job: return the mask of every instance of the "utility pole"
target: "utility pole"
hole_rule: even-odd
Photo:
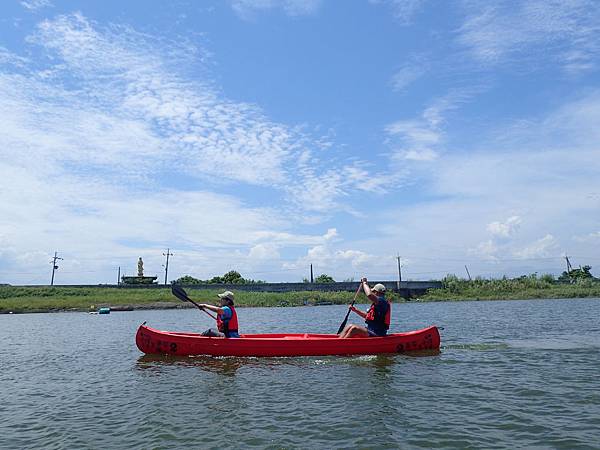
[[[55,270],[59,269],[58,268],[57,263],[56,265],[57,260],[62,260],[64,259],[57,256],[57,252],[55,252],[53,259],[53,260],[49,262],[53,265],[52,272],[51,282],[51,286],[53,286],[54,280]]]
[[[120,286],[120,279],[121,281],[120,272],[120,265],[118,268],[118,273],[117,286]]]
[[[311,284],[314,283],[313,270],[313,266],[314,265],[310,264],[310,282]]]
[[[163,256],[166,256],[165,273],[165,277],[164,284],[167,285],[168,272],[169,256],[174,256],[172,255],[174,254],[170,253],[170,249],[167,249],[167,254],[163,253]]]
[[[399,276],[398,281],[398,285],[397,287],[399,292],[402,279],[401,266],[401,259],[399,255],[399,253],[397,257],[398,267],[398,276]]]
[[[567,273],[568,273],[572,270],[572,266],[567,255],[565,255],[565,257],[567,268]]]
[[[466,264],[465,267],[468,277],[469,281],[471,281],[472,280],[468,269]]]

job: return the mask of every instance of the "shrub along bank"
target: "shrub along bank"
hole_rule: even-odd
[[[591,278],[579,279],[571,283],[558,282],[550,275],[537,276],[537,273],[532,275],[511,279],[506,278],[498,279],[489,279],[477,278],[472,280],[460,279],[453,275],[448,276],[442,280],[443,288],[430,290],[420,300],[427,301],[462,300],[500,300],[523,299],[538,299],[600,297],[600,280]]]

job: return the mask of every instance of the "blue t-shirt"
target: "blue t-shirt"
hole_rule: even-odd
[[[223,311],[221,318],[223,321],[227,321],[231,319],[233,315],[233,313],[231,309],[227,306],[222,306],[221,308]],[[238,333],[239,332],[230,331],[226,337],[231,338],[238,338],[240,337]]]
[[[233,314],[231,309],[227,306],[222,306],[221,308],[223,311],[222,316],[222,320],[226,321],[230,319],[232,319],[231,318]]]

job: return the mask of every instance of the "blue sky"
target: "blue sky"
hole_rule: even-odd
[[[186,274],[205,279],[235,268],[245,277],[273,281],[301,281],[313,263],[315,274],[326,273],[337,279],[396,279],[399,254],[405,279],[437,279],[448,273],[487,277],[562,272],[568,254],[573,265],[589,264],[597,276],[600,262],[600,3],[591,0],[518,2],[390,0],[357,1],[281,0],[83,2],[48,0],[3,1],[0,10],[0,283],[48,284],[55,250],[61,257],[56,283],[112,283],[120,273],[134,274],[138,256],[144,257],[146,274],[164,276],[164,251],[171,249],[169,280]]]

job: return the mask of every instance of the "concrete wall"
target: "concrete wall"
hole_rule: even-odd
[[[267,292],[319,291],[344,291],[355,292],[360,282],[354,281],[352,282],[316,283],[272,283],[250,284],[215,284],[181,285],[187,290],[221,290],[242,291]],[[398,281],[375,281],[369,281],[370,287],[379,282],[384,284],[388,290],[399,293],[402,297],[408,298],[423,295],[427,289],[441,288],[443,283],[436,281],[405,281],[401,282],[400,290],[397,289]],[[120,286],[107,284],[101,285],[55,285],[55,287],[100,287],[148,289],[165,288],[164,284],[153,284],[149,285],[137,284],[129,285],[121,284]]]
[[[305,291],[346,291],[353,292],[357,290],[359,282],[354,281],[352,282],[316,283],[272,283],[250,284],[215,284],[183,285],[184,289],[198,289],[203,290],[207,289],[218,290],[244,291],[263,292],[282,292]],[[442,283],[434,281],[405,281],[401,282],[400,290],[397,289],[398,281],[369,281],[369,285],[372,286],[377,283],[381,283],[385,285],[388,290],[399,293],[402,297],[408,298],[424,294],[427,289],[442,288]],[[139,285],[134,285],[130,286],[121,286],[126,288],[133,287],[143,287]],[[146,287],[160,287],[155,285]]]

